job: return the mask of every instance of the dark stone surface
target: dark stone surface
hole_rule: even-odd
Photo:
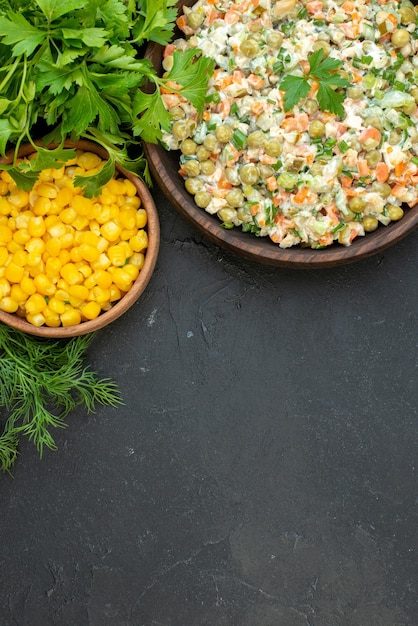
[[[103,408],[89,417],[81,410],[72,414],[68,428],[57,433],[58,452],[47,452],[41,462],[31,444],[24,444],[13,477],[1,476],[0,626],[416,626],[418,622],[418,540],[417,283],[418,232],[379,256],[341,268],[311,272],[268,268],[237,259],[207,242],[179,217],[157,190],[153,191],[161,212],[162,240],[158,267],[144,295],[124,317],[97,334],[88,356],[93,368],[119,382],[126,404],[121,409]]]

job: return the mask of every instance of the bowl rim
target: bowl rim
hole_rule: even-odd
[[[43,326],[37,327],[14,313],[8,313],[0,310],[0,321],[17,330],[40,337],[51,338],[68,338],[83,335],[100,330],[123,315],[138,299],[148,285],[155,268],[159,252],[160,238],[160,228],[158,211],[150,191],[139,177],[128,171],[118,164],[114,165],[119,174],[128,179],[135,185],[143,207],[147,212],[147,223],[146,228],[148,235],[149,244],[144,257],[144,265],[129,291],[107,311],[103,312],[95,319],[82,322],[73,326],[63,326],[55,327]],[[64,147],[94,152],[106,160],[109,155],[103,147],[89,140],[81,139],[77,141],[64,141]],[[35,151],[31,144],[23,144],[19,150],[19,156],[27,156]],[[14,154],[13,148],[0,161],[0,170],[2,164],[10,163]],[[58,144],[50,143],[44,147],[54,148]],[[35,144],[43,145],[41,140]]]
[[[404,216],[398,222],[392,222],[387,226],[379,225],[378,229],[362,237],[358,237],[347,247],[336,243],[323,249],[317,250],[296,246],[289,248],[281,248],[267,237],[258,237],[250,233],[244,233],[238,228],[228,230],[223,228],[219,219],[194,204],[192,197],[184,188],[184,182],[179,172],[178,151],[167,151],[161,145],[144,142],[144,149],[152,175],[165,196],[183,217],[212,242],[240,257],[266,265],[298,269],[312,269],[333,267],[353,263],[377,254],[394,245],[418,227],[418,205],[412,208],[406,207]],[[152,42],[147,45],[144,55],[152,64],[158,73],[162,72],[163,45]],[[183,5],[192,6],[196,0],[182,0],[176,6],[180,12]],[[184,36],[177,28],[174,37]]]

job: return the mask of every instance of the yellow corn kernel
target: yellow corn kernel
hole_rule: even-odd
[[[52,297],[51,297],[48,302],[48,308],[53,312],[60,315],[61,314],[65,311],[65,303],[68,299],[68,297],[64,299],[60,299],[56,297],[56,295]],[[66,296],[68,296],[69,295],[67,293]]]
[[[46,326],[51,327],[58,327],[61,325],[61,321],[60,314],[57,313],[52,310],[51,309],[48,302],[48,307],[42,311],[42,315],[44,316],[45,322],[44,322]]]
[[[19,305],[17,301],[16,301],[10,296],[5,296],[0,299],[0,309],[5,312],[10,313],[15,313],[18,309]]]
[[[128,263],[123,268],[125,272],[127,272],[133,281],[138,277],[140,271],[138,266],[130,263]]]
[[[77,270],[76,266],[72,263],[66,263],[61,267],[60,273],[62,277],[69,285],[80,284],[83,279],[83,275]]]
[[[39,254],[40,257],[45,250],[45,242],[40,238],[31,238],[31,240],[26,243],[25,248],[29,253],[35,253]]]
[[[37,189],[38,195],[49,199],[55,199],[57,195],[58,191],[55,185],[56,184],[46,182],[38,185]]]
[[[10,214],[12,208],[7,199],[3,197],[0,197],[0,215],[4,215],[6,216]],[[5,181],[0,181],[0,184],[4,182]]]
[[[114,178],[112,178],[106,185],[107,190],[112,194],[116,195],[116,196],[120,195],[124,195],[126,192],[126,188],[123,180],[118,180]]]
[[[69,285],[68,291],[70,295],[80,300],[80,301],[87,300],[87,299],[89,295],[89,290],[86,286],[82,284],[77,284],[79,285]]]
[[[133,197],[137,195],[137,189],[135,185],[132,181],[128,179],[124,179],[125,194],[130,197]]]
[[[79,246],[80,252],[82,258],[89,262],[93,262],[98,260],[100,253],[98,249],[97,248],[90,245],[84,243]]]
[[[148,236],[146,230],[139,230],[137,234],[129,240],[129,244],[134,252],[140,252],[148,247]]]
[[[60,239],[61,247],[64,249],[70,248],[73,245],[74,241],[74,233],[71,228],[71,230],[68,230],[65,234],[61,235],[59,239]],[[68,227],[69,229],[72,227]]]
[[[13,236],[13,233],[11,229],[8,225],[0,224],[0,243],[8,243],[12,240]]]
[[[46,274],[40,273],[34,277],[34,282],[38,292],[39,293],[45,296],[52,296],[55,292],[55,286]]]
[[[92,210],[93,202],[91,199],[80,195],[77,195],[73,198],[71,206],[79,215],[88,215],[91,210]]]
[[[80,262],[83,258],[81,253],[80,246],[76,246],[70,249],[70,256],[71,262],[75,263]]]
[[[49,182],[53,180],[54,172],[53,168],[48,168],[43,170],[42,170],[39,175],[39,180],[45,182]]]
[[[90,291],[88,299],[94,301],[98,302],[100,304],[105,304],[110,301],[110,289],[103,288],[96,285]]]
[[[94,169],[100,167],[103,161],[100,156],[94,153],[86,151],[79,155],[77,160],[79,165],[85,169],[85,170],[89,170]]]
[[[137,229],[135,228],[133,229],[124,229],[121,231],[120,238],[123,241],[129,241],[131,237],[134,237],[137,233]]]
[[[12,178],[9,173],[5,170],[2,170],[0,175],[1,179],[8,183],[12,183],[14,182]]]
[[[19,245],[23,245],[24,246],[31,238],[31,237],[27,229],[22,229],[15,231],[13,235],[13,241]]]
[[[11,290],[11,286],[9,282],[6,278],[2,277],[0,277],[0,297],[3,297],[9,295]]]
[[[64,165],[59,168],[53,168],[53,170],[52,177],[54,181],[58,181],[62,179],[65,173],[65,165]]]
[[[107,251],[107,254],[113,266],[120,267],[124,265],[127,259],[126,252],[124,248],[123,248],[121,244],[116,244],[109,247]]]
[[[121,299],[123,294],[122,293],[118,287],[114,284],[112,284],[110,288],[110,302],[114,302],[119,300]]]
[[[54,238],[58,238],[66,234],[67,230],[67,226],[63,223],[59,221],[55,223],[48,227],[48,233]]]
[[[38,293],[33,293],[35,294],[30,295],[25,304],[25,309],[27,314],[34,315],[44,310],[46,306],[46,300],[42,295]]]
[[[13,231],[15,231],[17,227],[16,224],[16,217],[20,214],[14,209],[12,209],[12,213],[10,214],[12,215],[7,218],[3,218],[8,221],[2,222],[6,225]]]
[[[62,222],[66,224],[71,224],[77,216],[78,215],[74,208],[70,206],[61,211],[59,215]]]
[[[135,252],[130,258],[130,264],[135,265],[139,268],[139,270],[143,268],[145,260],[145,256],[143,253],[139,253]]]
[[[9,203],[15,207],[20,209],[28,205],[29,201],[29,193],[22,190],[18,189],[11,193],[8,197]]]
[[[33,278],[37,275],[45,272],[45,264],[41,259],[38,263],[31,265],[30,266],[28,262],[27,268],[29,275]],[[28,260],[30,259],[30,255],[29,254]]]
[[[101,307],[99,303],[95,301],[91,301],[81,307],[81,310],[82,316],[88,320],[92,320],[97,318],[99,315],[101,311]]]
[[[9,256],[9,252],[7,248],[3,246],[0,246],[0,266],[4,266],[6,263]]]
[[[93,278],[98,286],[104,288],[109,289],[113,281],[112,275],[104,270],[99,270],[95,271],[92,275]]]
[[[22,289],[20,284],[13,284],[11,287],[10,293],[10,297],[16,302],[20,305],[24,303],[27,299],[28,295]]]
[[[68,306],[64,312],[60,316],[61,322],[64,327],[72,326],[77,325],[81,322],[81,315],[79,311],[70,306]]]
[[[120,212],[119,217],[120,222],[124,228],[130,230],[134,229],[137,225],[137,211],[132,207],[123,208]]]
[[[45,319],[44,315],[40,312],[32,314],[32,313],[27,314],[26,317],[27,321],[34,326],[39,327],[43,326],[45,323]]]
[[[95,247],[97,247],[100,240],[100,237],[95,233],[90,231],[86,231],[80,234],[80,243],[82,243]]]
[[[104,224],[112,218],[112,214],[111,203],[109,203],[109,205],[102,204],[100,210],[97,214],[95,220],[99,223],[97,224],[102,225]]]
[[[141,201],[139,197],[135,196],[131,197],[127,196],[125,202],[125,207],[133,207],[138,210],[141,206]]]
[[[73,220],[72,225],[77,231],[81,231],[87,228],[89,224],[89,219],[85,216],[77,215],[77,217]]]
[[[11,283],[20,283],[25,273],[25,269],[23,267],[11,262],[6,266],[4,277]]]
[[[70,257],[70,252],[67,250],[61,250],[59,253],[58,257],[62,264],[63,265],[70,262],[71,258]]]
[[[116,242],[119,237],[122,229],[114,220],[110,220],[103,224],[100,230],[103,237],[110,242]]]
[[[8,191],[8,186],[6,182],[2,180],[0,180],[0,196],[4,196],[8,194],[9,190]]]
[[[45,273],[48,278],[54,282],[54,280],[58,280],[62,264],[59,258],[55,257],[49,257],[45,262]]]
[[[118,268],[115,268],[112,274],[113,280],[117,287],[126,293],[131,287],[133,282],[129,273],[130,272],[126,272],[124,268]]]
[[[99,203],[104,206],[109,206],[115,203],[116,201],[116,195],[110,191],[107,185],[102,188],[101,193],[101,194],[98,199]]]
[[[33,212],[34,214],[39,216],[43,216],[49,213],[51,207],[51,203],[50,199],[45,197],[39,196],[35,201],[33,204]]]
[[[139,208],[136,212],[136,225],[138,229],[141,229],[145,227],[147,223],[147,213],[145,209],[143,209]]]
[[[37,238],[41,237],[45,234],[46,230],[44,220],[42,215],[35,215],[29,218],[28,229],[29,234],[33,237]]]
[[[55,199],[57,206],[62,208],[69,205],[72,201],[74,195],[72,190],[68,187],[64,187],[60,189],[59,190]]]
[[[35,284],[34,279],[29,276],[24,276],[20,282],[20,286],[22,290],[26,295],[26,296],[34,294],[36,292],[36,288]]]
[[[57,239],[52,237],[46,241],[45,244],[45,252],[46,252],[52,257],[57,257],[59,254],[62,248],[60,239]]]
[[[92,266],[84,261],[82,261],[75,264],[77,268],[77,269],[83,276],[85,278],[89,277],[92,273],[93,272],[92,267]]]
[[[94,274],[91,275],[85,279],[84,284],[85,287],[89,290],[91,290],[95,285],[96,287],[96,280],[94,276]]]
[[[16,242],[17,241],[12,240],[7,244],[7,248],[10,253],[14,254],[16,251],[25,249],[23,245]]]
[[[61,301],[65,303],[69,301],[69,298],[68,285],[66,285],[68,289],[60,288],[55,292],[54,298]]]
[[[91,264],[94,271],[101,269],[105,270],[109,268],[111,266],[111,262],[109,258],[106,253],[101,253],[97,261]]]

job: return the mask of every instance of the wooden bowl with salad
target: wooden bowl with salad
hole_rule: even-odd
[[[238,255],[264,264],[305,269],[341,265],[369,257],[395,244],[418,226],[418,13],[411,1],[400,3],[390,0],[381,6],[364,0],[325,1],[265,0],[187,0],[178,4],[178,28],[169,46],[149,45],[146,55],[161,75],[176,82],[181,58],[198,50],[212,60],[214,70],[206,89],[206,100],[193,107],[181,94],[162,92],[163,103],[171,115],[159,143],[144,144],[154,179],[177,210],[212,241]],[[201,77],[191,77],[189,91],[202,86]],[[194,64],[190,56],[189,73]]]
[[[57,167],[41,170],[30,190],[18,185],[7,168],[13,163],[14,150],[0,162],[0,321],[23,332],[48,338],[67,338],[99,330],[117,319],[136,302],[145,289],[152,275],[158,255],[160,236],[158,214],[150,192],[139,178],[116,164],[114,173],[108,181],[100,187],[100,195],[92,195],[81,186],[82,176],[97,173],[108,161],[108,153],[94,142],[81,140],[76,143],[65,142],[71,158],[57,163]],[[36,151],[32,145],[27,144],[19,150],[19,160],[28,163]]]

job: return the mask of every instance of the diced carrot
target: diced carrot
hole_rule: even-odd
[[[381,139],[381,133],[377,128],[373,127],[370,127],[361,132],[358,138],[361,143],[365,143],[369,141],[370,140],[377,141],[375,142],[380,143]]]
[[[347,190],[350,186],[351,187],[353,180],[351,177],[342,175],[340,179],[342,187]]]
[[[239,13],[236,12],[238,11],[232,10],[228,10],[224,15],[224,23],[227,25],[231,25],[238,22],[240,19]]]
[[[333,238],[331,234],[332,233],[325,233],[325,234],[320,237],[319,237],[318,241],[320,245],[325,246],[331,245],[333,242]]]
[[[394,26],[395,27],[397,26],[398,22],[398,20],[396,16],[391,13],[388,13],[386,19],[391,22]]]
[[[377,164],[375,170],[376,176],[376,180],[381,183],[385,183],[389,176],[389,168],[387,164],[383,161]]]
[[[355,7],[354,2],[353,4],[352,0],[345,0],[345,1],[341,6],[341,7],[346,13],[350,13],[350,14],[354,11]]]
[[[369,167],[366,159],[359,159],[358,162],[358,170],[361,177],[368,176],[370,173]]]
[[[300,188],[297,193],[293,195],[293,201],[297,203],[303,203],[305,200],[307,196],[309,190],[308,187],[304,186],[305,187]]]
[[[308,93],[308,97],[310,98],[314,98],[317,93],[319,89],[319,82],[313,80],[311,83],[310,91]]]
[[[204,121],[209,121],[211,117],[211,115],[210,111],[206,110],[202,112],[202,117]]]
[[[257,204],[251,205],[250,208],[251,215],[254,216],[259,212],[260,208],[260,204],[258,202]]]
[[[261,77],[255,74],[251,74],[247,77],[247,81],[250,86],[257,90],[259,90],[263,87],[264,83],[264,79]]]
[[[400,198],[405,195],[405,194],[407,190],[405,186],[399,184],[395,184],[392,188],[391,194],[395,197],[398,198]]]
[[[271,191],[278,189],[278,185],[277,180],[275,176],[268,176],[270,177],[266,178],[266,185],[268,190]]]
[[[309,2],[305,4],[306,8],[311,15],[315,14],[322,11],[323,5],[323,4],[321,0],[312,0]]]
[[[230,99],[225,99],[220,102],[219,107],[219,111],[222,115],[223,119],[225,119],[229,115],[231,107],[231,103]]]
[[[164,49],[163,56],[164,58],[174,53],[175,47],[173,43],[170,43],[166,45]]]
[[[301,132],[307,131],[310,122],[309,117],[306,113],[302,113],[296,116],[290,116],[284,119],[281,125],[281,128],[288,132],[294,130]]]
[[[396,177],[401,177],[403,173],[404,173],[406,168],[406,165],[405,161],[401,161],[395,165],[395,169],[394,172]]]
[[[217,183],[219,189],[231,189],[232,187],[232,185],[224,175],[222,176],[221,176]]]
[[[260,115],[263,111],[265,107],[265,103],[260,101],[256,101],[252,104],[251,108],[251,112],[256,116]]]

